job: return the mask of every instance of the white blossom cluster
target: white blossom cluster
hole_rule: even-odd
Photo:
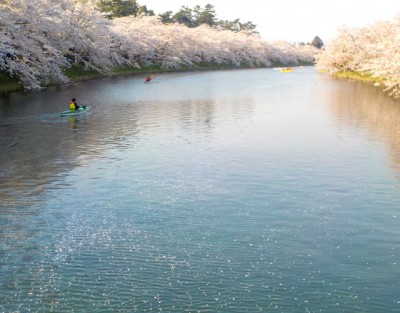
[[[392,21],[380,21],[363,28],[353,28],[343,27],[339,29],[337,37],[327,45],[323,52],[316,57],[318,69],[332,73],[339,71],[349,71],[369,75],[381,79],[386,88],[385,91],[389,91],[390,95],[396,97],[400,97],[400,14]]]
[[[164,68],[179,68],[183,65],[193,65],[202,62],[213,62],[219,64],[230,64],[239,66],[242,62],[251,65],[270,65],[274,62],[285,64],[303,61],[313,62],[317,49],[311,46],[295,46],[285,42],[267,42],[257,35],[249,32],[234,32],[210,27],[205,25],[193,29],[179,24],[162,24],[158,17],[152,16],[135,17],[131,16],[110,20],[106,19],[91,0],[1,0],[0,5],[0,72],[4,72],[19,79],[26,89],[40,89],[52,80],[61,83],[69,82],[63,71],[75,62],[83,64],[85,69],[93,69],[107,74],[117,66],[125,65],[138,66],[158,65]]]

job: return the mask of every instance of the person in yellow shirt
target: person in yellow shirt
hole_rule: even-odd
[[[74,98],[72,98],[70,103],[69,105],[69,109],[73,111],[77,110],[81,107],[76,103],[76,99]]]

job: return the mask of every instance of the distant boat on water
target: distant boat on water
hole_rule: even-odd
[[[287,68],[282,68],[281,67],[280,72],[293,72],[294,70],[295,69],[291,67],[285,67]]]

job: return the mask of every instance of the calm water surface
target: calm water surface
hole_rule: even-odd
[[[13,94],[0,100],[0,312],[372,312],[400,312],[400,105],[375,87],[353,82],[331,80],[308,67],[288,74],[266,69],[156,75],[151,85],[145,85],[143,76],[98,80],[37,93]],[[65,110],[71,97],[76,97],[79,103],[91,105],[91,112],[75,117],[59,117],[57,112]]]

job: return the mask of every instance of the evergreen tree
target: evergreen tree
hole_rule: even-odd
[[[102,12],[109,13],[108,19],[109,18],[110,19],[127,16],[133,15],[135,16],[138,14],[139,6],[136,1],[137,0],[101,0],[98,2],[98,6]]]
[[[213,5],[209,4],[206,4],[204,9],[202,9],[200,5],[195,6],[193,10],[194,14],[195,22],[196,25],[206,24],[210,26],[212,26],[216,24],[216,13]]]
[[[173,19],[179,23],[182,24],[186,25],[188,27],[196,27],[196,26],[193,15],[193,10],[188,7],[182,6],[180,10],[175,15],[174,13]]]
[[[254,33],[259,33],[254,29],[256,29],[256,25],[249,21],[248,22],[241,24],[241,30],[245,30],[250,31]]]
[[[197,5],[192,9],[188,7],[182,6],[180,10],[175,14],[171,11],[167,11],[159,15],[163,24],[176,22],[185,25],[191,28],[197,27],[203,24],[206,24],[210,26],[219,26],[225,29],[230,30],[236,32],[245,31],[249,31],[257,35],[256,25],[249,21],[242,24],[239,19],[231,21],[227,20],[217,20],[216,16],[216,12],[214,6],[210,4],[206,4],[204,8],[199,5]]]
[[[254,33],[257,33],[256,29],[255,31],[256,25],[251,22],[242,23],[241,24],[240,19],[236,19],[232,21],[225,20],[225,21],[220,20],[219,22],[218,20],[218,25],[222,26],[225,29],[230,30],[236,32],[243,31],[245,30],[250,31]]]
[[[324,44],[322,40],[321,40],[319,36],[315,36],[311,43],[311,45],[319,49],[321,49]]]
[[[146,5],[142,6],[140,6],[137,11],[136,14],[137,15],[154,16],[155,14],[153,10],[148,10]]]
[[[174,21],[173,17],[172,16],[173,12],[171,11],[166,11],[166,12],[159,14],[159,16],[161,19],[162,23],[166,24],[171,23],[175,22]]]

